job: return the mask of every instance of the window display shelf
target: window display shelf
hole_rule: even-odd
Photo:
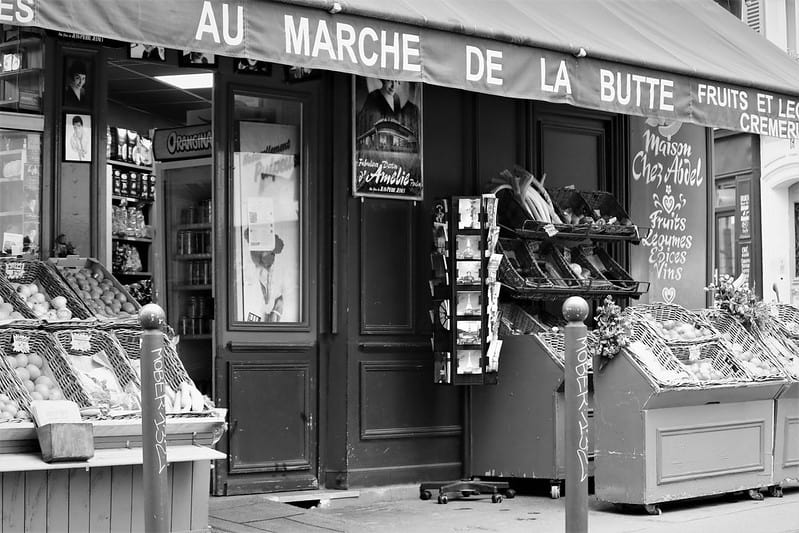
[[[543,229],[534,229],[525,222],[525,227],[515,229],[505,228],[522,238],[527,238],[550,241],[573,241],[581,242],[586,240],[597,241],[616,241],[629,242],[632,244],[639,244],[641,240],[647,236],[652,228],[636,226],[636,231],[634,235],[624,234],[602,233],[592,231],[591,227],[582,228],[577,226],[571,226],[567,229],[558,231],[552,235]]]
[[[204,253],[202,254],[183,254],[175,255],[174,258],[177,261],[185,261],[207,259],[212,259],[212,253]]]
[[[126,201],[130,203],[152,204],[154,200],[136,197],[121,196],[117,195],[113,195],[112,200],[122,201]]]
[[[194,230],[211,229],[212,227],[211,223],[194,223],[190,224],[180,224],[176,225],[176,230]]]
[[[136,164],[117,160],[109,159],[106,161],[110,165],[118,167],[122,167],[127,168],[144,171],[149,173],[153,171],[153,167],[149,166],[138,165]]]
[[[148,243],[152,243],[154,239],[143,237],[131,237],[115,235],[111,239],[118,241],[139,242]]]
[[[650,282],[634,282],[635,286],[631,288],[613,287],[609,287],[605,285],[597,286],[569,287],[537,286],[532,286],[528,288],[515,288],[503,284],[503,289],[508,292],[511,297],[516,299],[539,300],[556,300],[565,298],[576,295],[581,296],[587,299],[598,300],[604,299],[607,295],[616,296],[637,298],[648,292]],[[622,283],[630,283],[626,281]]]
[[[26,68],[4,72],[0,72],[0,79],[6,79],[14,77],[19,77],[37,75],[41,75],[44,69],[38,68]]]

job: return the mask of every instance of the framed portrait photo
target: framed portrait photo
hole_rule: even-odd
[[[271,75],[271,63],[267,62],[244,58],[236,58],[234,62],[234,73],[251,74],[258,74],[267,76]]]
[[[409,82],[354,76],[353,95],[353,195],[414,200],[422,200],[423,193],[421,124],[422,120],[422,84],[418,82]]]
[[[179,66],[189,67],[212,68],[216,66],[215,54],[193,51],[183,51],[179,57]]]
[[[138,43],[131,43],[129,46],[129,58],[134,59],[141,59],[164,62],[166,61],[166,53],[165,48],[153,45],[149,45]]]
[[[66,113],[64,119],[64,161],[87,162],[91,162],[92,158],[92,147],[91,143],[92,135],[92,126],[91,115]]]
[[[91,89],[93,80],[93,61],[88,57],[68,55],[64,57],[64,81],[63,104],[65,108],[80,110],[87,110],[91,109],[92,103],[92,93]]]

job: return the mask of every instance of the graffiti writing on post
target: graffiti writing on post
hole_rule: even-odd
[[[577,386],[577,397],[579,401],[578,408],[578,428],[579,440],[576,452],[578,457],[581,471],[580,483],[584,481],[588,478],[588,420],[587,416],[588,404],[588,378],[591,360],[587,346],[587,336],[583,336],[576,339],[577,353],[577,363],[575,366],[575,370]]]
[[[156,408],[156,414],[154,419],[156,456],[157,456],[159,468],[158,470],[159,474],[167,467],[166,446],[166,429],[165,406],[164,399],[165,397],[163,347],[152,350],[153,356],[153,366],[154,388],[155,392],[154,401]]]

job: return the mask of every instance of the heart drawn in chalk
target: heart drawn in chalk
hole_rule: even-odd
[[[673,303],[676,295],[676,291],[674,287],[664,287],[662,290],[662,296],[664,301],[669,304]]]
[[[671,214],[675,206],[675,199],[673,195],[664,195],[662,198],[662,206],[664,210],[669,214]]]

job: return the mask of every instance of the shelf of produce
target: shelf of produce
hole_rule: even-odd
[[[188,261],[208,259],[212,259],[212,253],[206,253],[204,254],[189,254],[175,255],[174,258],[177,261]]]
[[[178,285],[174,287],[174,290],[179,291],[205,291],[210,290],[214,287],[210,284],[204,284],[202,285]]]
[[[668,501],[741,491],[764,489],[774,484],[772,476],[774,433],[774,399],[784,387],[784,382],[742,380],[726,382],[709,382],[684,385],[668,385],[626,348],[595,373],[595,393],[596,417],[604,422],[595,427],[596,458],[595,493],[598,499],[611,503],[653,506]]]
[[[152,167],[144,166],[118,160],[108,159],[106,164],[113,166],[129,168],[146,172],[150,173],[153,172]]]
[[[521,228],[513,229],[505,228],[520,237],[529,239],[553,241],[562,241],[583,242],[588,240],[593,241],[625,241],[634,244],[639,244],[642,239],[644,239],[651,229],[643,227],[637,227],[634,234],[596,232],[589,227],[584,228],[571,227],[570,228],[551,233],[541,229],[529,229]]]
[[[125,196],[113,195],[111,200],[123,201],[123,200],[128,202],[135,203],[152,204],[153,200],[148,198],[144,198],[132,197]]]
[[[607,295],[627,297],[636,299],[648,292],[649,282],[632,282],[636,285],[629,289],[620,287],[604,285],[599,286],[565,287],[546,285],[532,286],[528,288],[518,289],[505,285],[501,286],[512,298],[528,300],[554,300],[566,298],[572,296],[581,296],[587,299],[604,299]]]
[[[150,243],[154,242],[152,238],[140,237],[134,237],[122,236],[116,235],[118,236],[112,236],[112,240],[119,241],[127,242]]]

